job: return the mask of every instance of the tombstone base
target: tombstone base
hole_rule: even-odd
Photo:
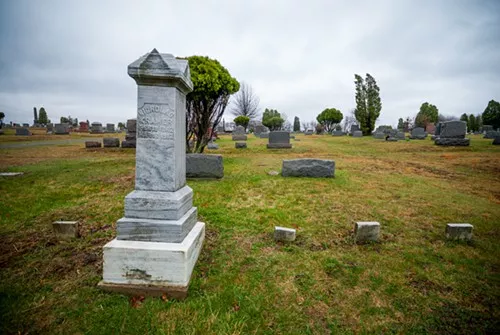
[[[437,145],[448,146],[469,146],[470,144],[470,139],[468,138],[444,138],[440,137],[435,140],[435,144]]]
[[[289,143],[269,143],[271,144],[267,144],[267,148],[270,149],[291,149],[292,147],[293,146]]]
[[[120,240],[115,239],[108,243],[104,247],[103,279],[98,286],[105,290],[131,295],[143,295],[154,296],[166,294],[171,297],[182,299],[186,297],[193,269],[200,253],[205,235],[205,223],[199,221],[181,243],[148,242]]]
[[[119,293],[130,296],[160,297],[164,295],[170,298],[173,298],[178,300],[182,300],[187,297],[188,287],[164,286],[149,286],[141,285],[123,284],[119,284],[107,283],[103,281],[98,283],[98,287],[105,291],[116,293]]]

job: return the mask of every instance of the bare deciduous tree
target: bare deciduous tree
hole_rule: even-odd
[[[244,116],[248,117],[252,120],[258,117],[258,108],[260,100],[253,92],[252,87],[246,84],[247,83],[242,82],[239,90],[235,96],[231,113],[235,116]]]
[[[350,112],[350,114],[345,116],[343,124],[343,131],[347,133],[348,132],[350,131],[351,126],[357,123],[356,121],[355,114],[354,116],[355,111],[353,108]]]

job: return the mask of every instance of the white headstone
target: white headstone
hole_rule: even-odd
[[[204,238],[205,224],[197,221],[197,209],[192,206],[193,191],[186,183],[185,112],[186,96],[193,88],[190,76],[188,61],[177,59],[172,54],[161,54],[155,49],[129,65],[128,73],[138,84],[136,162],[135,190],[125,197],[125,217],[117,221],[117,238],[104,246],[103,281],[99,284],[103,288],[124,293],[157,295],[162,292],[181,299],[186,296],[191,274],[201,249]]]

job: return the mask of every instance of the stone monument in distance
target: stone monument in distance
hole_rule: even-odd
[[[128,73],[138,84],[136,162],[135,189],[125,197],[125,217],[117,221],[117,237],[104,246],[103,280],[98,284],[101,288],[122,293],[138,295],[160,296],[164,294],[176,298],[186,298],[192,272],[201,250],[205,234],[205,224],[197,221],[197,210],[193,205],[193,191],[186,183],[185,113],[186,95],[193,89],[187,60],[180,60],[169,54],[161,54],[154,48],[150,53],[143,56],[128,66]]]

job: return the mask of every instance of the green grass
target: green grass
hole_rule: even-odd
[[[221,180],[187,180],[194,192],[200,220],[207,223],[206,241],[194,272],[187,300],[181,301],[148,298],[138,306],[125,296],[102,292],[96,287],[102,276],[102,246],[115,236],[115,222],[123,216],[123,199],[134,187],[134,150],[85,150],[82,145],[0,149],[0,169],[4,171],[24,171],[24,176],[0,179],[0,333],[97,334],[319,334],[398,333],[421,334],[492,333],[500,329],[500,246],[500,148],[474,135],[469,148],[436,147],[430,140],[392,143],[362,138],[299,135],[291,150],[266,150],[264,140],[249,136],[248,149],[236,150],[228,136],[218,141],[221,149],[215,152],[224,156],[225,177]],[[269,171],[281,171],[281,160],[301,157],[330,158],[336,161],[336,177],[332,179],[302,179],[268,175]],[[382,226],[381,243],[358,245],[352,239],[353,222],[377,220]],[[80,221],[83,225],[82,238],[66,242],[57,241],[51,231],[51,222],[59,219]],[[444,227],[448,222],[468,222],[475,226],[472,243],[452,243],[444,240]],[[275,224],[298,229],[297,241],[286,244],[273,242],[272,234]]]

